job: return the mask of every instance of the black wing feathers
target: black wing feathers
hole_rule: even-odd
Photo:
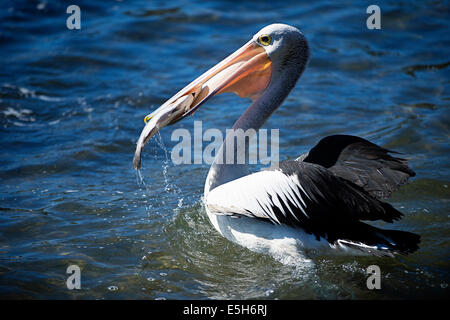
[[[388,222],[392,222],[401,218],[402,214],[390,205],[382,202],[374,198],[368,194],[360,187],[351,182],[334,175],[326,169],[318,165],[293,161],[280,162],[280,168],[283,173],[287,175],[297,175],[302,188],[297,189],[306,205],[306,213],[309,221],[315,222],[326,221],[333,223],[337,221],[382,220]],[[304,216],[303,211],[297,210],[297,216]],[[294,203],[289,207],[294,208]]]
[[[284,201],[279,197],[277,203],[281,203],[281,208],[275,205],[271,196],[269,196],[272,203],[271,207],[279,223],[300,227],[310,234],[314,234],[318,240],[321,236],[331,243],[344,240],[346,245],[376,255],[391,255],[395,253],[405,254],[416,251],[421,237],[409,232],[393,230],[384,230],[365,224],[360,220],[383,220],[387,222],[392,222],[401,218],[403,214],[390,205],[373,197],[362,188],[352,182],[335,175],[320,165],[295,161],[280,162],[280,171],[289,176],[298,175],[301,186],[297,189],[305,205],[305,212],[299,208],[290,199]]]
[[[408,167],[408,161],[401,158],[393,157],[387,153],[396,153],[380,147],[362,138],[348,135],[333,135],[323,139],[304,156],[299,159],[300,161],[317,164],[327,169],[336,175],[352,182],[361,187],[373,196],[379,199],[384,199],[390,197],[393,191],[397,190],[399,187],[407,182],[408,178],[415,176],[415,172]]]

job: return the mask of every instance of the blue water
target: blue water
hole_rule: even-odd
[[[450,168],[449,163],[450,39],[449,1],[378,1],[382,14],[381,30],[367,30],[367,2],[341,1],[76,1],[81,9],[81,30],[67,30],[66,24],[68,1],[21,1],[4,3],[0,10],[0,42],[2,65],[0,72],[0,298],[171,299],[241,298],[296,299],[384,299],[439,298],[448,296],[449,266]],[[204,128],[229,128],[250,102],[230,94],[214,97],[192,117],[164,130],[146,146],[143,157],[142,181],[131,167],[136,142],[144,123],[144,117],[192,80],[238,48],[263,26],[275,22],[289,23],[302,30],[310,43],[312,56],[308,67],[291,95],[266,124],[265,128],[280,128],[280,160],[296,157],[327,135],[341,133],[359,135],[385,147],[403,152],[418,175],[389,201],[406,215],[392,227],[422,235],[421,249],[412,255],[394,258],[317,257],[314,267],[302,271],[275,261],[272,257],[253,253],[220,237],[206,218],[201,201],[208,165],[173,165],[169,153],[176,142],[170,140],[171,130],[179,128],[193,129],[193,120],[202,120]],[[367,290],[365,269],[372,264],[380,265],[382,290]],[[66,268],[74,263],[81,268],[81,290],[68,290]]]

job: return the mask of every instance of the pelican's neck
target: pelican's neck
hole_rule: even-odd
[[[206,196],[208,192],[218,186],[250,174],[246,164],[238,164],[238,152],[245,152],[245,160],[247,158],[249,147],[249,140],[241,139],[236,139],[234,134],[238,129],[242,129],[250,139],[263,125],[271,115],[281,104],[295,85],[300,74],[296,69],[291,72],[279,72],[274,68],[272,75],[272,79],[269,85],[262,95],[257,98],[253,102],[235,123],[232,130],[228,133],[209,171],[205,184],[204,195]],[[229,160],[230,152],[233,157],[234,163],[230,163],[227,159]]]

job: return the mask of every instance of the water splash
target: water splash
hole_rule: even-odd
[[[164,182],[164,190],[167,194],[176,195],[180,194],[181,190],[176,184],[172,183],[168,172],[170,167],[170,163],[169,152],[167,148],[164,143],[163,139],[159,131],[155,136],[155,140],[157,144],[164,152],[164,159],[162,163],[162,171]],[[146,194],[150,194],[153,192],[151,188],[151,184],[146,183],[144,176],[140,168],[136,172],[136,182],[137,184],[143,192],[143,197],[146,197]],[[149,217],[154,206],[150,202],[146,206],[146,210]],[[182,208],[183,202],[183,198],[179,198],[177,204],[177,209]],[[158,201],[164,206],[166,205],[165,197],[158,197]],[[158,153],[156,150],[153,156],[154,160],[158,160]]]
[[[164,182],[165,186],[164,189],[167,193],[178,194],[181,192],[180,188],[175,184],[171,183],[170,180],[168,173],[168,170],[170,166],[169,153],[164,143],[161,135],[159,131],[156,136],[156,141],[159,147],[164,151],[165,159],[163,162],[163,168],[162,166],[163,172]]]

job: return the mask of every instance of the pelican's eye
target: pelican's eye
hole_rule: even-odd
[[[258,37],[258,41],[261,45],[266,46],[270,44],[272,40],[272,37],[269,35],[262,35]]]

